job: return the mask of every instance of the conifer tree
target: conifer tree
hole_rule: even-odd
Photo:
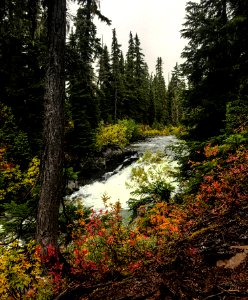
[[[134,42],[132,32],[130,32],[129,37],[128,45],[128,49],[126,54],[125,71],[125,93],[124,98],[125,114],[130,117],[131,117],[131,113],[132,103],[134,103],[136,96],[136,92],[135,75],[134,77],[135,69],[135,55]]]
[[[111,84],[112,78],[110,61],[110,57],[108,49],[106,45],[104,45],[99,61],[98,78],[98,95],[100,108],[101,120],[105,121],[106,122],[111,122],[113,115],[112,117],[111,94]]]
[[[172,73],[172,76],[169,82],[168,87],[167,95],[168,101],[168,107],[169,111],[170,123],[174,125],[178,125],[181,121],[183,113],[183,100],[185,89],[185,83],[181,76],[178,64],[176,64]]]
[[[149,83],[148,106],[147,119],[147,123],[151,126],[155,123],[156,119],[155,104],[155,99],[154,82],[154,76],[151,74],[149,78]]]
[[[118,118],[120,118],[122,114],[123,102],[123,91],[124,87],[123,82],[123,68],[124,68],[122,59],[123,55],[121,49],[120,50],[121,45],[118,42],[115,29],[113,29],[113,33],[111,49],[111,62],[112,84],[112,94],[111,98],[113,109],[113,120],[116,122]]]
[[[43,98],[44,90],[42,80],[44,76],[44,64],[42,58],[46,46],[44,37],[45,33],[40,6],[37,4],[30,6],[30,0],[2,0],[0,7],[0,102],[5,104],[10,107],[15,117],[16,123],[20,130],[26,133],[31,149],[32,155],[37,155],[41,145],[41,141],[43,102]],[[27,161],[17,161],[18,164],[27,165]]]
[[[129,37],[128,46],[128,50],[126,56],[126,61],[125,70],[127,78],[129,78],[131,81],[134,77],[134,71],[135,65],[134,67],[135,61],[135,52],[134,41],[133,37],[132,32],[130,32]]]
[[[136,33],[134,40],[134,73],[136,98],[133,104],[132,105],[132,112],[135,119],[139,122],[146,122],[147,116],[148,105],[149,85],[149,76],[148,67],[144,60],[144,55],[141,48],[141,44],[138,36]]]
[[[186,60],[183,66],[184,75],[187,76],[189,88],[186,94],[186,108],[187,118],[185,118],[185,124],[191,128],[190,133],[190,138],[202,140],[214,135],[219,134],[225,125],[226,103],[235,100],[247,84],[247,58],[248,48],[244,37],[244,33],[247,29],[247,1],[211,0],[201,0],[199,3],[189,2],[186,8],[187,15],[182,34],[183,37],[189,39],[189,43],[185,48],[182,55]]]
[[[163,65],[162,58],[158,56],[156,66],[156,73],[154,77],[153,83],[154,87],[154,93],[155,113],[155,122],[156,122],[160,124],[168,124],[169,118],[169,110],[167,100],[167,94],[164,76],[163,75]]]
[[[69,86],[68,91],[73,123],[73,127],[67,136],[68,144],[72,146],[72,155],[75,157],[80,158],[91,150],[94,143],[94,131],[98,124],[100,115],[98,99],[96,94],[97,88],[95,83],[93,66],[92,65],[96,56],[100,54],[101,50],[100,41],[96,36],[96,27],[93,19],[96,14],[101,20],[110,24],[110,21],[100,13],[98,6],[96,1],[88,0],[80,1],[81,5],[78,10],[75,20],[75,32],[72,36],[68,47],[68,51],[74,53],[75,62],[68,66],[68,76]]]
[[[230,3],[233,13],[232,18],[229,23],[230,27],[230,33],[234,41],[233,45],[232,54],[236,53],[239,67],[239,71],[240,89],[242,94],[247,95],[248,83],[247,77],[248,53],[248,47],[247,42],[246,35],[248,28],[248,2],[245,0],[236,1],[238,0],[231,0]]]

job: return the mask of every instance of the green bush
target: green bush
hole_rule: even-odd
[[[232,102],[228,102],[226,106],[226,132],[229,133],[234,133],[241,132],[246,130],[247,132],[248,120],[248,106],[246,102],[240,100],[236,100]]]
[[[186,128],[182,125],[179,125],[175,126],[170,126],[169,129],[170,134],[173,135],[180,137],[182,137],[187,133]]]
[[[22,168],[20,169],[25,169],[28,165],[31,159],[31,151],[29,143],[27,134],[18,128],[15,118],[10,108],[0,103],[0,143],[1,147],[5,148],[4,156],[8,161],[12,163],[17,164]]]
[[[21,247],[17,242],[4,246],[0,245],[0,299],[6,300],[15,299],[32,299],[41,300],[52,299],[53,293],[53,284],[51,276],[44,274],[44,269],[41,260],[37,254],[36,247],[33,241]]]
[[[136,124],[134,120],[130,119],[125,119],[123,120],[119,120],[118,123],[119,124],[126,128],[126,136],[128,140],[128,141],[132,141],[137,139],[141,134],[140,129],[139,131],[139,126]]]
[[[151,137],[154,136],[166,136],[170,134],[169,129],[167,127],[163,126],[164,127],[160,126],[159,129],[157,126],[153,126],[152,128],[148,125],[141,125],[139,129],[141,134],[145,136]]]
[[[96,149],[100,151],[107,147],[112,147],[117,146],[122,149],[128,144],[128,141],[126,135],[126,127],[120,124],[107,125],[101,124],[98,129],[97,133],[96,134]]]
[[[0,240],[7,241],[7,237],[10,239],[17,236],[23,239],[27,239],[34,234],[35,226],[34,221],[36,213],[35,208],[36,210],[37,201],[39,193],[39,187],[37,183],[39,176],[39,168],[40,162],[38,158],[34,157],[30,163],[28,168],[26,171],[22,171],[18,165],[14,165],[8,162],[4,158],[4,149],[0,149],[0,226],[1,224]]]
[[[96,136],[96,148],[99,152],[103,150],[107,147],[118,147],[122,149],[127,146],[130,142],[131,141],[138,137],[139,133],[138,127],[134,121],[132,120],[128,120],[124,119],[126,120],[119,120],[117,124],[112,124],[106,125],[103,123],[101,123],[97,131]]]

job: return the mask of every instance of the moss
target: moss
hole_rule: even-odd
[[[189,240],[192,240],[198,236],[206,233],[206,232],[215,228],[219,226],[215,224],[213,225],[211,225],[207,227],[204,227],[194,232],[190,235]]]

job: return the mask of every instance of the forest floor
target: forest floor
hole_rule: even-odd
[[[166,253],[160,262],[151,264],[142,269],[138,270],[130,277],[113,279],[104,283],[92,286],[75,283],[55,299],[85,300],[92,299],[124,300],[129,299],[137,300],[145,299],[149,300],[156,299],[223,299],[248,299],[248,206],[230,208],[225,214],[218,216],[210,212],[204,215],[191,230],[185,236],[180,238],[165,245]]]

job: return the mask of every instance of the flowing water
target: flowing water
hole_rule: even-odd
[[[131,173],[131,169],[137,165],[137,161],[127,166],[125,161],[121,164],[112,172],[105,173],[102,179],[96,181],[90,184],[85,185],[79,188],[79,190],[71,195],[70,199],[80,199],[85,206],[89,206],[97,210],[104,208],[104,204],[102,200],[102,195],[106,195],[111,198],[109,201],[113,203],[120,201],[122,209],[128,209],[127,202],[130,197],[131,190],[126,187],[126,183],[130,178]],[[154,153],[158,151],[164,151],[165,147],[174,144],[178,141],[175,136],[160,136],[158,137],[149,138],[145,141],[132,144],[131,148],[136,151],[139,157],[147,151]],[[129,158],[133,160],[133,157]]]

